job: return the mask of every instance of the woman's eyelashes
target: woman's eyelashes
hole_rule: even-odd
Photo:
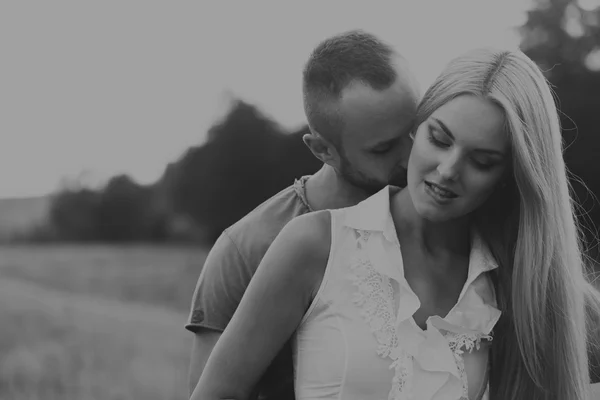
[[[476,159],[472,158],[472,161],[476,168],[483,170],[488,170],[492,169],[495,165],[495,163],[486,161],[480,161]]]
[[[427,138],[430,143],[437,147],[441,149],[446,149],[452,146],[452,141],[448,138],[446,134],[440,131],[433,126],[429,126]],[[478,169],[484,171],[490,170],[497,164],[495,161],[485,160],[475,157],[470,157],[469,159],[473,166]]]
[[[446,138],[442,138],[443,133],[440,132],[432,126],[430,124],[428,131],[428,135],[427,137],[430,142],[431,143],[436,146],[442,148],[446,148],[450,146],[451,145],[450,141]]]

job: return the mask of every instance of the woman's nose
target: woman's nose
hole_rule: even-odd
[[[460,166],[460,160],[458,156],[454,155],[449,155],[443,159],[438,165],[437,170],[441,177],[445,180],[454,180],[458,177]]]

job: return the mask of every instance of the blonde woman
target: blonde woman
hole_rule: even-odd
[[[232,320],[219,341],[191,399],[247,399],[279,348],[293,335],[295,342],[295,390],[297,399],[386,399],[445,400],[474,399],[526,400],[537,399],[577,400],[590,398],[585,306],[595,314],[599,306],[598,294],[585,279],[583,257],[563,158],[559,121],[551,90],[537,66],[520,51],[481,49],[463,55],[450,62],[425,95],[419,107],[408,169],[408,186],[402,190],[390,186],[353,207],[313,213],[293,219],[278,236],[264,258]]]

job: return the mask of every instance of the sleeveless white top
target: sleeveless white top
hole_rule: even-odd
[[[294,338],[295,391],[298,400],[330,399],[353,400],[473,400],[488,399],[488,354],[492,329],[500,317],[492,284],[487,273],[498,265],[479,236],[473,235],[470,255],[468,276],[457,303],[445,317],[433,316],[427,319],[427,330],[422,330],[412,318],[421,302],[404,277],[401,251],[390,210],[390,193],[398,188],[388,187],[354,207],[331,211],[332,239],[329,258],[321,285],[312,304],[303,318]]]

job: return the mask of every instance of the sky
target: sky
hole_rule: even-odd
[[[524,23],[530,0],[429,0],[375,1],[352,5],[339,1],[306,1],[283,4],[276,1],[145,1],[112,0],[92,2],[55,0],[51,1],[3,1],[0,5],[0,197],[38,196],[55,191],[64,179],[77,179],[92,186],[101,184],[116,174],[126,173],[142,184],[152,183],[160,177],[167,163],[176,161],[188,147],[201,144],[209,127],[225,114],[231,97],[240,98],[253,104],[284,127],[292,129],[304,124],[301,96],[301,70],[312,49],[326,37],[350,29],[360,28],[376,34],[397,48],[409,61],[424,91],[451,58],[471,48],[486,45],[517,47],[520,40],[514,28]]]

